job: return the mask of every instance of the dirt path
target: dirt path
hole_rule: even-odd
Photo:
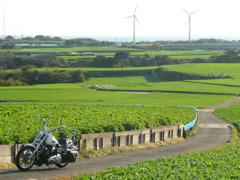
[[[216,147],[225,144],[230,141],[230,130],[227,122],[219,118],[213,114],[214,109],[221,107],[225,107],[229,106],[234,103],[240,102],[240,98],[236,98],[235,100],[216,106],[208,108],[200,109],[198,111],[198,117],[201,123],[199,129],[198,133],[182,142],[153,149],[140,150],[138,151],[121,153],[97,158],[89,159],[68,165],[67,167],[62,169],[58,169],[54,166],[49,167],[45,166],[38,168],[34,168],[26,172],[21,172],[16,169],[0,170],[0,179],[25,179],[42,179],[65,176],[73,175],[103,170],[112,167],[119,166],[123,166],[150,159],[156,159],[161,157],[165,157],[178,156],[190,152],[202,151],[207,149]]]

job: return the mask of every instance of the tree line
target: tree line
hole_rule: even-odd
[[[61,70],[47,71],[40,71],[35,69],[31,69],[31,68],[27,66],[20,71],[15,71],[8,73],[1,72],[0,75],[0,86],[5,86],[22,85],[43,84],[64,83],[73,83],[82,82],[86,81],[85,74],[82,70],[70,71]]]
[[[39,68],[46,67],[68,67],[68,61],[55,55],[47,54],[43,54],[34,56],[26,55],[14,55],[13,53],[9,52],[3,52],[5,53],[0,53],[0,67],[4,67],[6,69],[13,69],[20,68],[23,66],[27,65],[31,65]]]
[[[72,64],[65,59],[59,57],[55,55],[46,54],[34,56],[33,57],[25,55],[15,55],[10,52],[6,52],[4,53],[0,53],[0,85],[16,85],[37,84],[56,83],[79,82],[84,82],[86,73],[80,70],[71,72],[72,71],[39,71],[34,68],[51,67],[79,67],[77,62]],[[199,58],[187,60],[177,60],[165,55],[156,55],[154,58],[147,54],[143,56],[131,56],[129,52],[119,52],[115,53],[114,57],[106,57],[101,55],[87,61],[84,65],[87,67],[129,67],[152,66],[156,66],[176,64],[185,63],[240,63],[240,57],[239,55],[240,51],[234,51],[230,50],[219,56],[211,56],[208,60]],[[21,71],[14,71],[10,73],[5,72],[6,69],[17,69],[21,69]]]
[[[89,66],[96,67],[130,67],[151,66],[156,66],[167,65],[185,63],[240,63],[240,57],[239,55],[240,51],[239,51],[230,50],[223,53],[225,54],[221,55],[216,55],[212,56],[208,59],[199,58],[189,59],[185,59],[178,60],[170,57],[166,55],[157,55],[154,57],[149,56],[151,55],[146,54],[143,56],[131,56],[129,52],[117,52],[113,58],[106,57],[101,55],[94,58],[92,62],[88,64]]]

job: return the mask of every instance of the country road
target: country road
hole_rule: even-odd
[[[76,163],[70,164],[66,167],[62,169],[58,169],[53,165],[49,167],[45,166],[39,167],[34,167],[30,170],[26,172],[22,172],[14,168],[12,169],[0,170],[0,179],[13,180],[20,180],[35,179],[40,180],[57,177],[67,176],[91,172],[103,170],[111,167],[120,166],[125,166],[129,164],[136,163],[141,161],[163,157],[179,156],[189,152],[201,151],[223,145],[230,141],[230,131],[229,124],[225,121],[218,117],[213,114],[213,112],[216,108],[229,106],[234,103],[240,102],[240,98],[236,98],[235,100],[216,106],[202,109],[198,109],[198,118],[200,121],[199,131],[194,135],[182,142],[157,148],[141,150],[129,152],[120,153],[107,156],[83,160]]]

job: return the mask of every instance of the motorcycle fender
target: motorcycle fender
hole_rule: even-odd
[[[27,144],[27,146],[30,146],[34,148],[35,150],[36,147],[32,144]]]
[[[28,146],[33,147],[35,150],[35,146],[31,144],[27,144],[27,145],[22,144],[19,149],[24,148],[22,147]]]

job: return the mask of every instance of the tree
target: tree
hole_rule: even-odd
[[[106,58],[105,56],[101,55],[93,59],[92,66],[97,67],[112,67],[114,64],[114,62],[112,58]]]
[[[152,65],[161,65],[174,64],[174,60],[168,56],[164,55],[159,55],[155,56],[155,57],[153,61],[155,63]]]
[[[214,58],[216,59],[212,59],[212,62],[219,63],[239,63],[240,61],[240,59],[238,55],[239,53],[239,51],[236,51],[230,50],[228,51],[227,51],[223,54],[225,55],[218,56]]]
[[[4,39],[10,41],[12,40],[16,40],[15,39],[13,36],[9,35]]]
[[[116,60],[127,59],[130,55],[130,53],[125,51],[123,52],[119,52],[115,53],[114,60]]]
[[[80,70],[78,70],[71,73],[71,81],[74,82],[84,82],[85,81],[85,77],[84,73]]]
[[[44,40],[46,38],[42,35],[37,35],[36,34],[35,39],[41,40]]]

